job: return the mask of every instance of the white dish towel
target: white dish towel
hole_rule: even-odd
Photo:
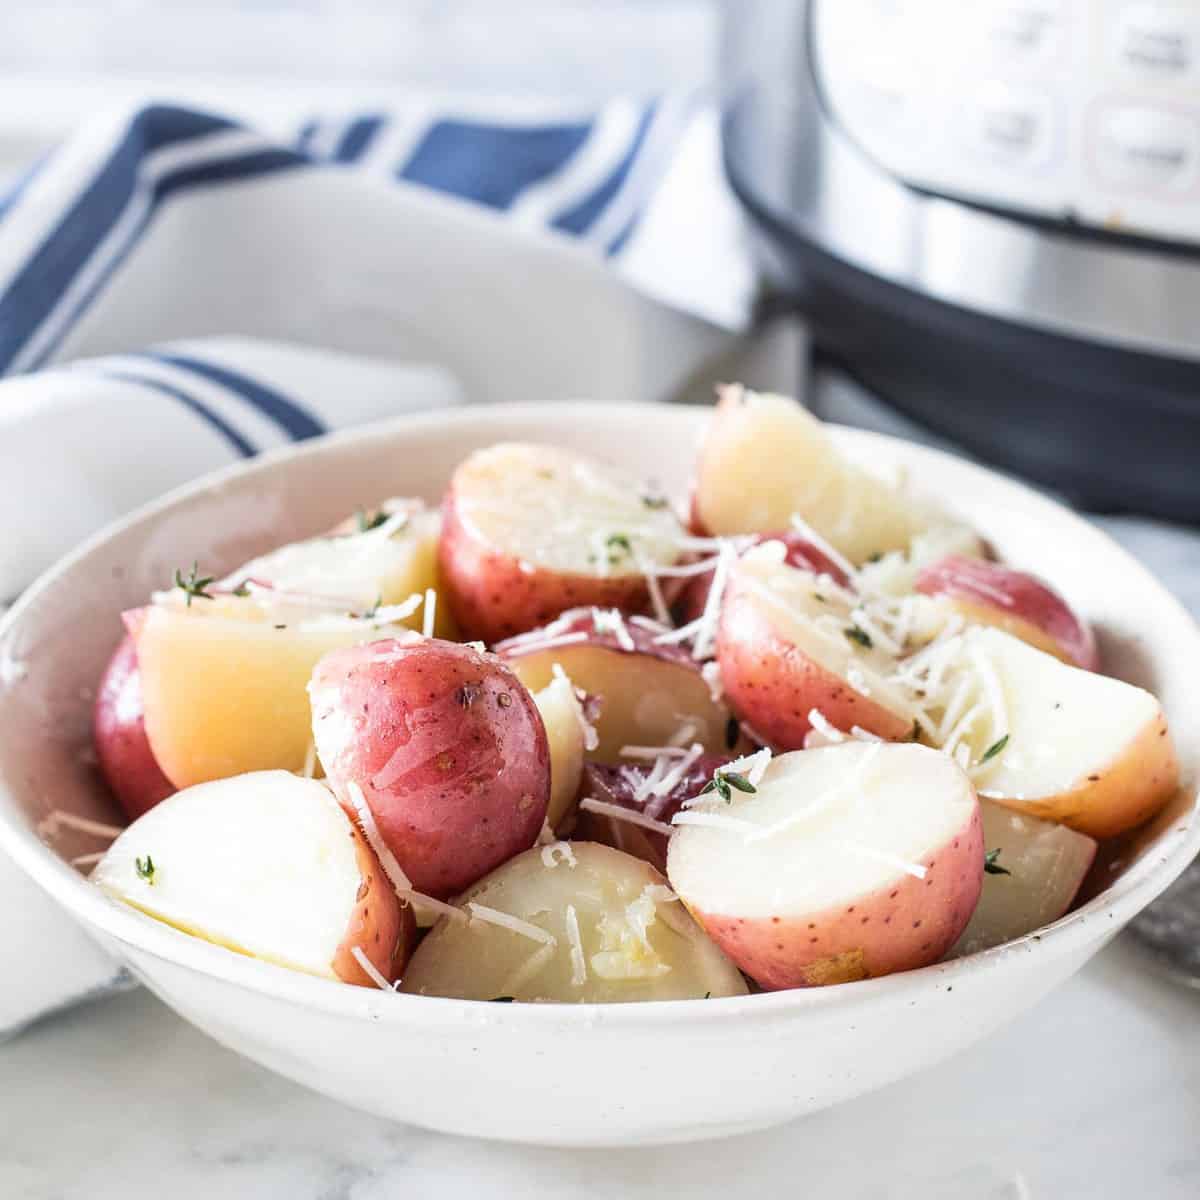
[[[617,100],[598,112],[412,107],[302,122],[270,134],[215,114],[159,104],[101,114],[0,194],[0,410],[0,505],[7,531],[0,548],[0,606],[80,538],[160,492],[237,458],[334,428],[437,405],[536,398],[658,399],[673,395],[746,324],[754,287],[737,211],[721,177],[714,115],[688,98]],[[0,1039],[45,1013],[118,984],[116,968],[6,862],[0,862]]]

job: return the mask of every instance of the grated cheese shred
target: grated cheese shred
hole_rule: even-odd
[[[360,946],[356,945],[350,949],[352,955],[366,974],[379,989],[388,992],[394,992],[399,987],[399,980],[393,986],[375,966]]]
[[[471,918],[505,929],[534,941],[549,945],[557,945],[557,940],[554,935],[532,923],[496,909],[473,901],[468,901],[466,907],[469,911]]]

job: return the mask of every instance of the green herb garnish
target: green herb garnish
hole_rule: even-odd
[[[1007,746],[1009,739],[1009,735],[1005,734],[1000,738],[989,746],[980,760],[980,765],[989,761],[1001,753]]]
[[[985,873],[995,875],[1011,875],[1011,871],[1004,867],[999,865],[997,861],[1002,849],[1000,847],[985,853],[984,864],[984,869]]]
[[[389,515],[382,509],[370,514],[366,510],[360,509],[356,511],[356,523],[358,533],[364,533],[376,529],[385,523]]]
[[[844,629],[844,633],[847,638],[865,648],[869,649],[873,646],[873,642],[870,636],[857,625],[852,625]]]
[[[250,595],[249,580],[244,580],[233,589],[231,594],[240,598],[244,598]]]
[[[491,998],[489,1002],[496,1003],[511,1003],[515,1001],[515,997],[509,995],[504,996],[499,996]]]
[[[732,789],[751,794],[755,793],[757,789],[744,775],[734,772],[724,772],[719,769],[714,773],[712,778],[701,790],[701,795],[715,791],[725,803],[732,803]]]
[[[652,510],[660,510],[666,508],[669,503],[668,499],[664,496],[657,494],[651,494],[643,493],[641,497],[642,502],[645,507]]]
[[[179,568],[175,569],[174,582],[175,586],[183,590],[187,598],[187,607],[190,607],[194,598],[200,598],[213,599],[212,595],[205,589],[214,582],[215,577],[198,577],[198,564],[194,561],[189,575],[186,579]]]
[[[152,885],[154,883],[156,868],[151,855],[147,854],[145,858],[135,857],[135,869],[138,877],[143,880]]]

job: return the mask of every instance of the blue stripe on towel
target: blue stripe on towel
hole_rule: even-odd
[[[235,126],[227,119],[173,107],[155,106],[141,110],[132,120],[110,156],[0,297],[0,374],[57,303],[73,279],[125,211],[133,195],[138,178],[138,166],[146,154],[176,143]]]
[[[400,177],[499,209],[507,209],[518,194],[532,184],[562,168],[587,139],[594,125],[591,121],[527,127],[491,125],[454,120],[440,120],[430,128],[400,172]]]
[[[383,118],[378,115],[361,116],[351,122],[340,139],[333,153],[334,160],[343,163],[353,162],[360,158],[383,125]]]
[[[303,409],[277,391],[228,368],[183,355],[149,352],[145,357],[189,371],[232,392],[258,409],[285,430],[291,439],[297,441],[320,435],[326,431],[324,425]]]
[[[86,294],[79,298],[55,337],[42,347],[34,361],[24,364],[24,370],[32,370],[44,365],[114,274],[136,247],[144,231],[153,218],[160,203],[174,192],[191,187],[255,177],[282,169],[307,164],[309,160],[295,151],[275,148],[258,151],[242,152],[233,157],[219,158],[214,162],[193,164],[162,176],[151,189],[147,208],[140,222],[129,231],[122,244],[115,248],[109,260],[97,274]],[[0,376],[8,369],[14,357],[52,311],[60,292],[71,283],[70,279],[56,288],[46,312],[30,313],[20,327],[11,331],[5,327],[5,312],[9,295],[0,298]],[[131,174],[136,176],[137,166],[135,162],[130,167]]]
[[[173,385],[156,378],[140,375],[129,371],[107,370],[102,373],[107,377],[131,383],[164,394],[177,400],[221,434],[242,457],[252,457],[258,452],[257,448],[218,414],[194,397]]]
[[[611,174],[586,197],[570,209],[556,217],[551,223],[554,228],[566,233],[578,235],[587,231],[613,199],[629,175],[654,119],[657,109],[657,103],[651,103],[638,122],[634,136],[624,157]]]

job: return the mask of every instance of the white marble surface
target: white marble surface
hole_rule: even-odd
[[[158,1194],[176,1200],[275,1200],[377,1200],[397,1196],[472,1197],[769,1197],[795,1194],[823,1200],[1070,1200],[1184,1200],[1200,1194],[1200,995],[1163,983],[1147,971],[1136,947],[1118,941],[1072,981],[1007,1029],[948,1063],[863,1099],[766,1133],[699,1145],[646,1150],[568,1152],[473,1142],[429,1134],[366,1117],[269,1074],[205,1039],[144,992],[126,994],[55,1019],[0,1050],[0,1195],[6,1200],[120,1200]],[[381,1079],[409,1088],[402,1063],[380,1064]],[[670,1080],[664,1080],[663,1104],[670,1103]]]

